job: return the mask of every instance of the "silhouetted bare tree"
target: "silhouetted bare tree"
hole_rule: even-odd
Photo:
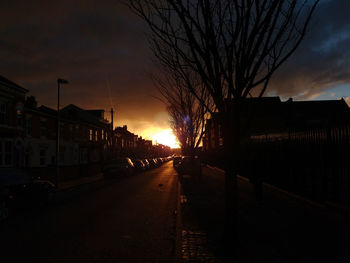
[[[167,73],[163,68],[162,73],[162,77],[155,77],[155,82],[162,97],[161,100],[167,105],[167,109],[169,114],[172,128],[181,145],[182,153],[185,155],[194,155],[202,139],[205,128],[205,118],[208,113],[212,113],[214,110],[214,105],[210,102],[210,98],[202,86],[200,79],[196,79],[188,72],[185,79],[178,75],[176,71],[167,69]],[[206,107],[202,106],[205,104],[199,102],[190,90],[188,86],[199,91],[198,93],[201,101],[205,102]]]
[[[139,16],[147,22],[151,31],[149,38],[154,55],[165,68],[175,69],[177,73],[185,79],[188,71],[200,78],[205,89],[208,93],[223,118],[224,144],[227,156],[226,175],[226,220],[227,245],[232,248],[236,234],[236,176],[240,160],[241,135],[245,133],[240,128],[240,109],[238,102],[233,110],[227,101],[233,100],[239,102],[249,96],[255,96],[262,97],[273,74],[295,51],[305,36],[310,20],[319,0],[180,0],[130,0],[129,5]],[[186,86],[195,97],[205,106],[197,90],[190,86]]]

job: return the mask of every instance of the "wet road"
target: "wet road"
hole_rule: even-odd
[[[172,166],[172,162],[168,162],[160,167],[147,172],[119,180],[112,180],[104,187],[83,194],[63,204],[57,205],[45,211],[18,216],[12,220],[0,226],[0,262],[143,262],[172,262],[174,257],[175,233],[175,219],[174,212],[176,208],[177,175]]]

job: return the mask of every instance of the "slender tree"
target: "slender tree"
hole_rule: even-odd
[[[215,111],[214,104],[210,102],[210,98],[201,83],[200,79],[197,79],[188,72],[185,79],[178,75],[176,71],[167,68],[159,69],[161,76],[157,77],[153,76],[156,85],[161,96],[160,100],[164,102],[167,108],[170,119],[170,123],[174,133],[177,137],[184,155],[189,155],[194,156],[197,148],[200,144],[205,128],[205,118],[211,113]],[[198,90],[200,100],[204,102],[206,106],[197,99],[190,90],[189,86],[193,89]]]
[[[262,97],[274,72],[292,55],[305,37],[310,20],[320,0],[166,0],[129,0],[128,4],[149,26],[151,32],[149,38],[154,55],[164,68],[168,68],[186,80],[189,71],[200,79],[204,88],[214,103],[223,120],[224,135],[224,145],[227,158],[226,173],[226,244],[230,248],[236,245],[236,204],[237,200],[236,191],[236,176],[240,161],[241,138],[245,131],[240,128],[241,102],[249,96]],[[201,99],[199,90],[191,86],[185,86],[205,108],[207,104]]]

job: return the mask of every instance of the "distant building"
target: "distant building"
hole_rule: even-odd
[[[144,139],[141,137],[139,137],[137,143],[137,147],[138,151],[142,153],[143,154],[145,154],[151,151],[152,147],[152,140],[148,140]]]
[[[33,105],[31,107],[27,104],[29,106],[25,108],[25,147],[24,151],[25,155],[25,167],[29,168],[38,167],[45,167],[50,166],[54,167],[56,162],[56,142],[57,118],[56,120],[57,112],[52,109],[45,106],[37,107]]]
[[[79,145],[79,155],[80,163],[95,163],[100,162],[107,158],[107,156],[111,142],[111,137],[110,124],[104,117],[104,110],[84,110],[74,105],[71,104],[62,109],[62,116],[65,120],[70,121],[72,126],[65,130],[65,135],[63,139],[66,142],[73,141]]]
[[[263,98],[249,98],[240,103],[240,122],[244,131],[244,137],[253,139],[266,138],[267,135],[271,137],[280,138],[287,137],[290,130],[300,129],[300,130],[312,127],[333,127],[342,123],[349,123],[350,119],[350,111],[348,106],[343,99],[337,100],[311,101],[293,101],[292,99],[282,102],[279,97],[265,97]],[[222,120],[219,113],[214,113],[211,119],[206,120],[206,126],[205,133],[203,137],[203,151],[217,150],[223,147],[223,131]],[[232,100],[227,102],[232,110],[232,115],[234,115],[236,104]]]
[[[60,152],[58,159],[61,172],[60,176],[62,181],[84,176],[93,175],[100,172],[105,161],[121,156],[126,156],[132,158],[145,158],[165,156],[170,153],[170,148],[163,145],[152,145],[152,140],[145,140],[128,130],[126,125],[112,129],[112,125],[106,120],[102,109],[83,109],[75,105],[71,104],[60,110]],[[25,97],[28,90],[5,78],[0,76],[0,169],[4,169],[17,167],[25,169],[33,176],[53,180],[56,169],[57,111],[44,105],[38,107],[37,102],[33,96]]]
[[[24,129],[24,110],[25,96],[28,90],[1,76],[0,77],[0,167],[24,167],[23,142],[25,134]]]

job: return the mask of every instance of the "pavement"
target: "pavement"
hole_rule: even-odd
[[[333,209],[328,206],[310,201],[267,184],[263,184],[263,202],[258,202],[255,198],[252,185],[244,177],[238,177],[238,247],[234,262],[333,262],[350,262],[350,226],[349,215]],[[224,174],[222,170],[211,167],[204,167],[201,180],[197,181],[188,178],[182,181],[182,241],[183,245],[182,254],[182,262],[233,262],[225,260],[223,248],[224,224]]]

